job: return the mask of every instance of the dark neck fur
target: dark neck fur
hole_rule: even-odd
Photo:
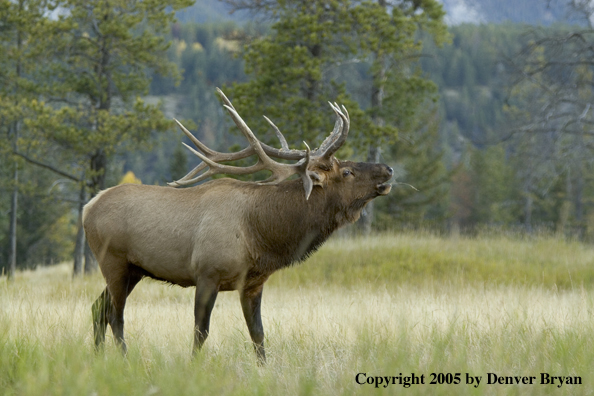
[[[338,204],[333,198],[331,193],[319,187],[315,187],[308,201],[306,201],[301,180],[287,181],[275,186],[253,186],[258,189],[256,194],[258,201],[253,205],[254,209],[248,214],[246,219],[250,238],[254,238],[254,250],[251,254],[258,270],[264,272],[271,272],[290,265],[295,262],[303,261],[319,248],[337,228],[344,224],[345,216],[340,213],[341,209]]]

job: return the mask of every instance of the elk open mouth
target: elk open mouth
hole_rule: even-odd
[[[388,183],[377,184],[376,188],[379,195],[387,195],[391,190],[392,185]]]

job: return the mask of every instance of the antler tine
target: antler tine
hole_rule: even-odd
[[[339,106],[335,103],[328,102],[330,106],[336,114],[337,118],[334,128],[330,135],[322,143],[315,153],[315,156],[329,158],[345,143],[350,125],[350,119],[347,111],[346,115],[342,112]],[[343,110],[347,110],[343,105]]]
[[[348,112],[345,106],[343,105],[340,107],[335,101],[332,107],[331,103],[331,107],[334,109],[338,116],[339,116],[343,119],[344,123],[344,127],[342,128],[346,128],[346,132],[348,135],[349,126],[350,128],[350,117]]]
[[[346,130],[344,138],[346,140],[348,133],[350,129],[350,116],[345,106],[343,104],[340,109],[336,103],[335,104],[336,106],[339,111],[339,112],[344,119],[345,125],[344,127]],[[342,108],[342,112],[340,111]]]
[[[200,164],[195,167],[186,175],[180,179],[179,180],[167,183],[170,186],[174,187],[191,184],[197,182],[198,182],[198,180],[194,181],[194,176],[201,172],[203,170],[207,167],[206,163],[202,162]],[[190,183],[185,183],[189,180],[193,181]]]
[[[217,152],[214,151],[210,149],[196,138],[190,131],[186,128],[176,119],[174,119],[174,120],[182,131],[192,142],[196,147],[205,153],[211,156],[215,156]]]
[[[190,176],[187,176],[179,180],[173,182],[167,183],[169,186],[173,187],[188,186],[197,183],[206,179],[216,173],[209,171],[205,172],[198,176],[190,179],[185,179]],[[201,170],[206,168],[206,165],[203,161],[199,166],[203,167],[202,168]]]
[[[234,109],[235,110],[230,100],[229,100],[221,89],[217,87],[216,90],[218,94],[219,94],[225,105],[226,105]]]
[[[231,161],[246,158],[254,154],[253,148],[251,146],[235,153],[223,153],[215,151],[209,148],[201,142],[186,128],[175,118],[175,121],[182,131],[203,154],[199,153],[195,150],[183,143],[187,147],[196,155],[204,161],[198,165],[182,178],[174,182],[168,183],[169,186],[176,187],[189,185],[204,180],[215,173],[208,171],[197,177],[194,177],[213,163],[224,161]],[[208,158],[205,162],[204,158]]]
[[[349,124],[350,127],[350,116],[348,112],[348,111],[344,105],[340,106],[342,107],[343,112],[346,116],[347,120]]]
[[[232,117],[235,123],[244,134],[250,144],[254,149],[262,165],[263,169],[267,169],[272,172],[272,176],[259,184],[276,184],[296,173],[304,173],[305,169],[302,170],[303,165],[306,161],[302,159],[296,164],[292,164],[292,165],[279,163],[273,160],[266,154],[259,141],[245,122],[239,115],[234,108],[224,105]]]
[[[267,169],[262,161],[260,161],[254,165],[247,167],[242,167],[227,165],[220,164],[213,161],[203,154],[195,150],[186,144],[182,143],[194,154],[204,161],[210,168],[208,172],[215,171],[214,173],[222,173],[242,175],[249,174],[256,172],[260,170]]]
[[[241,159],[246,158],[254,154],[253,150],[250,146],[238,152],[232,153],[224,153],[218,152],[209,148],[201,142],[186,128],[177,120],[175,121],[178,125],[182,131],[192,142],[198,149],[204,152],[206,156],[216,162],[225,161],[232,161]]]
[[[338,138],[338,135],[342,129],[343,125],[342,118],[337,115],[335,125],[332,132],[326,138],[322,143],[318,149],[316,150],[316,154],[322,156],[318,153],[324,153],[328,148],[330,144]],[[328,102],[335,112],[336,113],[332,104],[332,103]]]
[[[235,123],[244,135],[248,141],[250,145],[255,151],[260,160],[265,163],[270,163],[274,162],[264,151],[259,141],[255,136],[251,130],[237,112],[234,108],[227,105],[223,105],[227,109]]]
[[[347,138],[350,126],[350,118],[342,112],[339,106],[335,102],[334,106],[331,106],[339,118],[340,117],[342,119],[343,123],[341,131],[337,135],[337,136],[330,144],[327,151],[324,154],[325,157],[329,157],[332,155],[343,145]]]
[[[270,156],[277,158],[285,159],[290,160],[298,160],[305,157],[306,153],[305,150],[301,150],[289,149],[288,144],[286,144],[286,140],[278,128],[265,116],[264,116],[267,120],[272,125],[276,132],[281,144],[282,149],[280,150],[270,146],[264,143],[260,143],[265,152]],[[215,88],[221,97],[225,105],[237,112],[231,102],[226,96],[220,88]]]
[[[279,129],[269,118],[264,115],[265,116],[263,116],[266,120],[273,128],[281,144],[282,150],[289,150],[288,144],[284,136]]]
[[[313,182],[310,175],[310,171],[308,171],[308,167],[311,158],[310,153],[310,149],[306,142],[303,142],[306,147],[306,156],[297,163],[292,165],[282,164],[278,164],[285,167],[282,171],[272,175],[267,179],[258,183],[262,185],[269,184],[276,184],[295,174],[299,174],[302,180],[305,192],[306,201],[308,200],[313,188]]]

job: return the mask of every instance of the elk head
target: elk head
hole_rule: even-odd
[[[379,196],[388,194],[391,189],[391,185],[387,183],[391,178],[393,174],[393,170],[389,166],[382,164],[369,163],[346,161],[339,160],[334,158],[331,171],[327,173],[329,180],[325,187],[327,190],[324,194],[333,196],[337,200],[336,204],[341,208],[340,212],[344,218],[339,220],[340,225],[357,221],[365,205],[375,198]]]

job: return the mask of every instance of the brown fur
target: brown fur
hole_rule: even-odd
[[[83,222],[89,245],[97,258],[107,284],[106,290],[94,305],[95,339],[98,347],[103,343],[107,322],[111,325],[115,337],[125,351],[123,332],[123,312],[126,299],[138,281],[147,276],[185,287],[196,286],[196,318],[195,347],[199,348],[208,335],[210,313],[218,291],[239,290],[244,313],[259,359],[264,361],[263,332],[260,315],[260,303],[263,284],[274,271],[307,258],[339,227],[357,220],[365,204],[377,196],[387,194],[391,187],[383,184],[392,176],[392,170],[385,165],[332,160],[324,168],[316,169],[320,177],[309,198],[305,199],[301,180],[286,181],[276,185],[261,185],[229,179],[218,179],[195,187],[183,189],[143,185],[122,185],[103,191],[84,207]]]

